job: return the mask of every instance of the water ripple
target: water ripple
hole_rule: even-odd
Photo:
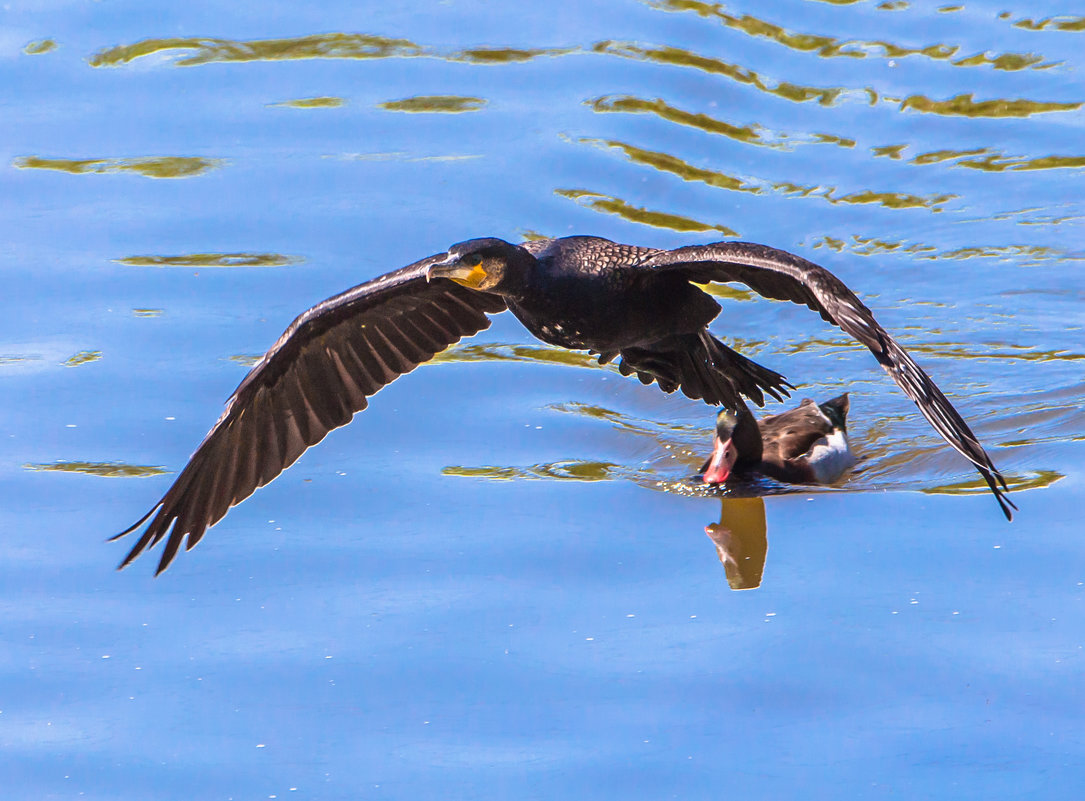
[[[22,169],[41,169],[62,171],[74,174],[106,174],[131,173],[150,178],[186,178],[200,175],[223,164],[223,160],[198,157],[154,157],[107,159],[70,159],[30,156],[17,158],[13,162],[13,166]]]
[[[487,103],[486,99],[475,97],[453,96],[440,95],[442,96],[418,96],[381,103],[377,106],[383,110],[416,113],[455,113],[479,111],[485,107]]]
[[[625,201],[610,195],[579,189],[554,189],[556,195],[573,200],[584,207],[607,214],[614,214],[632,222],[682,232],[700,232],[717,231],[726,236],[738,236],[737,232],[724,225],[704,223],[684,216],[632,206]]]
[[[60,460],[52,463],[29,463],[22,465],[25,470],[36,471],[78,473],[103,477],[151,477],[172,472],[162,466],[136,465],[117,461],[101,462],[77,461],[68,461]]]
[[[945,61],[960,67],[987,66],[1008,71],[1051,68],[1061,62],[1045,62],[1042,56],[1031,53],[1006,53],[992,56],[985,52],[959,57],[963,46],[940,43],[919,47],[907,47],[884,41],[842,40],[829,36],[791,32],[783,27],[747,14],[739,16],[728,13],[722,4],[702,2],[698,0],[645,0],[651,7],[667,12],[692,12],[702,17],[717,20],[725,26],[754,38],[764,38],[798,52],[811,53],[824,58],[844,57],[862,59],[868,57],[894,59],[916,56],[938,61]]]
[[[117,263],[131,266],[221,268],[252,267],[276,267],[300,263],[301,257],[272,253],[240,252],[242,253],[201,253],[174,255],[142,255],[113,259]]]
[[[135,60],[165,52],[189,52],[175,62],[179,66],[191,66],[211,63],[290,60],[320,58],[341,58],[364,59],[419,56],[425,53],[421,47],[407,40],[366,34],[327,33],[298,37],[245,41],[205,37],[149,38],[131,45],[115,46],[98,52],[88,60],[92,67],[119,66]]]
[[[941,212],[944,204],[959,197],[954,194],[938,194],[923,196],[900,192],[864,190],[841,194],[836,187],[820,185],[803,185],[795,183],[741,178],[705,168],[694,166],[670,154],[647,150],[621,141],[581,138],[576,142],[600,148],[620,151],[631,162],[673,174],[687,181],[700,182],[713,187],[757,195],[772,192],[788,196],[820,199],[833,205],[844,204],[876,204],[893,209],[925,208],[933,212]]]
[[[651,113],[664,120],[704,131],[709,133],[722,135],[742,143],[788,151],[795,145],[808,144],[832,144],[850,149],[856,145],[855,140],[825,133],[801,134],[774,132],[756,123],[740,126],[700,113],[688,112],[670,105],[662,99],[649,100],[631,96],[609,95],[584,102],[596,112]]]
[[[265,104],[269,107],[282,107],[302,109],[327,108],[334,108],[343,106],[347,102],[344,98],[332,96],[321,96],[317,97],[302,98]]]

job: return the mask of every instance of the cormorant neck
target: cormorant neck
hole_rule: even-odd
[[[529,293],[538,261],[534,256],[521,246],[505,242],[506,248],[503,255],[506,265],[501,283],[492,291],[511,300],[519,300]]]

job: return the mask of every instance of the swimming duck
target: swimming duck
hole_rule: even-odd
[[[757,420],[744,404],[737,413],[725,408],[718,413],[712,454],[702,469],[704,484],[721,484],[734,474],[759,473],[784,482],[798,484],[831,484],[856,462],[847,439],[846,418],[849,408],[849,399],[846,393],[819,405],[810,399],[804,399],[797,408]]]
[[[164,496],[136,523],[112,539],[122,537],[148,524],[119,567],[164,539],[158,574],[168,566],[183,543],[190,550],[225,513],[289,467],[306,450],[367,406],[370,395],[452,344],[489,326],[489,316],[509,309],[533,335],[553,346],[590,351],[602,364],[618,358],[618,371],[669,392],[679,389],[689,397],[738,411],[746,398],[762,406],[766,394],[780,401],[791,387],[781,375],[757,364],[721,343],[706,328],[720,311],[719,303],[695,284],[740,281],[764,297],[804,304],[866,346],[947,443],[971,462],[987,483],[1008,520],[1015,505],[1004,496],[1007,484],[953,405],[848,287],[827,270],[796,255],[764,245],[733,241],[665,250],[621,244],[599,237],[576,236],[512,244],[497,238],[472,239],[327,299],[301,314],[239,384],[223,412]]]

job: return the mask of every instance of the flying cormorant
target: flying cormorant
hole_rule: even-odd
[[[741,282],[764,297],[804,304],[866,346],[941,436],[978,469],[1009,520],[1015,507],[1004,494],[1008,487],[970,429],[945,396],[848,287],[825,269],[791,253],[758,244],[733,241],[665,250],[620,244],[598,237],[578,236],[513,244],[494,238],[474,239],[333,296],[300,315],[242,381],[219,418],[168,491],[147,514],[115,539],[147,526],[120,566],[124,567],[146,549],[166,539],[157,574],[168,566],[183,542],[190,550],[225,513],[278,475],[330,431],[349,422],[376,391],[459,340],[488,327],[488,316],[508,309],[537,337],[550,345],[589,351],[603,363],[617,358],[619,371],[670,392],[680,388],[686,396],[739,411],[747,398],[762,406],[765,394],[781,400],[790,386],[781,375],[753,363],[712,336],[706,328],[721,310],[717,302],[694,284]]]

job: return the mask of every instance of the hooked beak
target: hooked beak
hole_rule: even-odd
[[[738,455],[737,450],[729,437],[726,441],[721,441],[719,437],[715,435],[713,452],[706,466],[702,479],[705,484],[719,484],[725,482],[730,476]]]
[[[455,257],[449,256],[442,260],[430,265],[426,271],[426,278],[427,284],[435,278],[446,278],[472,289],[479,289],[487,277],[487,274],[481,263],[472,267],[461,264]]]

